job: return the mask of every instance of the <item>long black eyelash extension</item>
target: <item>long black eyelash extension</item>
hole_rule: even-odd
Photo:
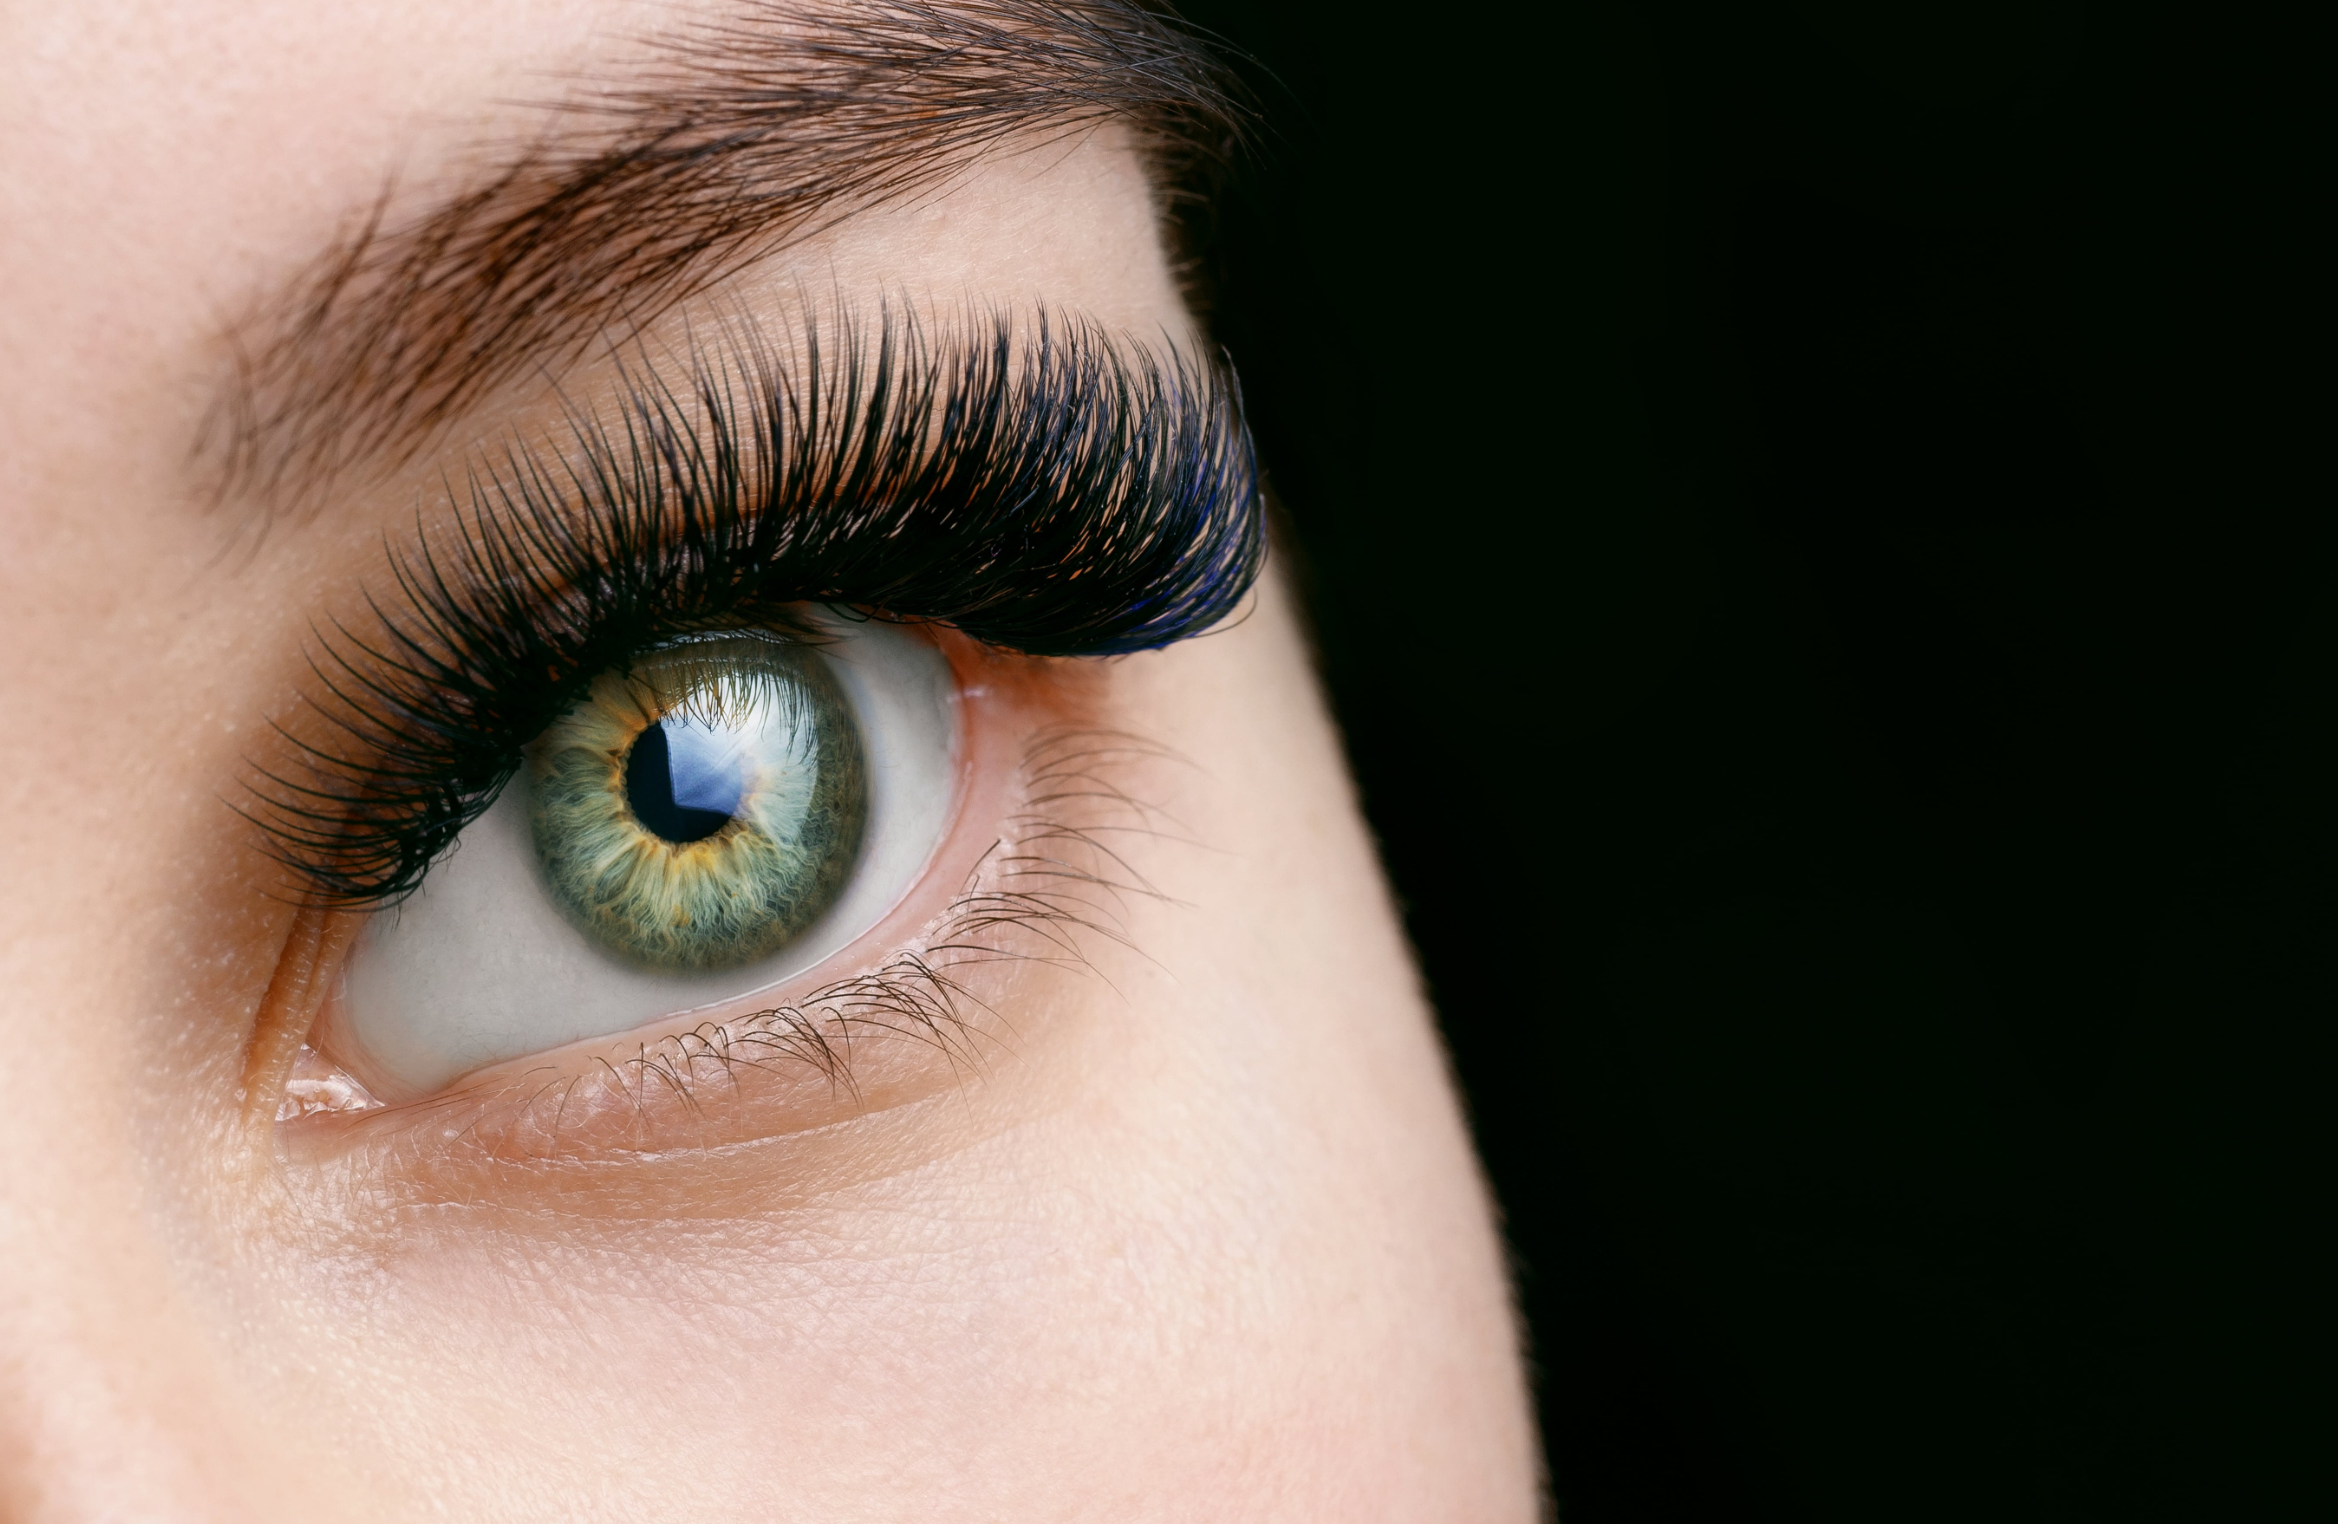
[[[937,337],[890,308],[871,330],[840,313],[833,352],[810,323],[784,362],[773,347],[734,330],[719,349],[691,348],[687,387],[661,386],[646,365],[622,367],[614,425],[571,411],[570,449],[553,458],[522,443],[471,475],[454,542],[391,557],[398,598],[362,634],[339,622],[318,634],[313,735],[281,728],[298,764],[259,772],[248,814],[321,902],[358,907],[404,896],[511,778],[525,744],[581,698],[592,679],[674,633],[728,623],[787,624],[789,608],[826,603],[878,618],[945,621],[986,644],[1039,656],[1098,656],[1157,648],[1205,631],[1231,613],[1258,575],[1264,545],[1255,465],[1231,373],[1169,349],[1165,358],[1074,318],[990,316]]]

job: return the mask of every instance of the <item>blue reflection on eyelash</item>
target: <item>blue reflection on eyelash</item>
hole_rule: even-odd
[[[327,903],[372,904],[405,894],[514,773],[522,747],[576,701],[592,679],[678,632],[746,621],[786,627],[790,606],[840,604],[879,618],[943,620],[994,646],[1039,655],[1091,657],[1159,648],[1202,632],[1229,616],[1256,579],[1264,551],[1260,492],[1236,383],[1224,366],[1115,339],[1091,322],[1040,312],[1021,326],[1004,313],[935,333],[889,309],[872,329],[839,313],[830,344],[809,324],[787,360],[746,332],[691,352],[689,385],[676,390],[639,365],[623,372],[615,420],[571,416],[572,450],[552,460],[520,443],[473,477],[455,544],[421,546],[392,564],[402,600],[362,635],[336,624],[314,660],[325,735],[290,737],[305,765],[260,773],[249,814],[268,831],[273,849]]]

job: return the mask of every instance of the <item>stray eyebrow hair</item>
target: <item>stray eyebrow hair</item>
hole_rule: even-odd
[[[204,420],[196,451],[222,495],[241,489],[267,504],[300,498],[365,461],[403,462],[495,386],[530,368],[556,374],[601,335],[639,327],[759,257],[840,222],[857,210],[931,190],[1007,140],[1051,141],[1116,122],[1130,128],[1162,187],[1224,160],[1249,136],[1250,110],[1231,76],[1190,29],[1136,0],[747,0],[741,11],[660,41],[645,68],[554,106],[555,124],[440,204],[392,224],[388,188],[325,255],[227,329],[229,375]]]

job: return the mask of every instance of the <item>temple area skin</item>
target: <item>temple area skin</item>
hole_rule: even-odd
[[[620,1029],[510,1028],[468,1057],[446,1035],[518,1004],[472,943],[404,944],[437,980],[411,1004],[357,1009],[395,901],[325,895],[304,856],[365,810],[364,791],[283,789],[362,773],[387,732],[338,723],[328,676],[380,659],[420,548],[459,544],[476,483],[532,448],[551,461],[659,378],[697,429],[688,362],[748,334],[801,375],[808,333],[914,315],[932,338],[1006,314],[1021,367],[1041,312],[1104,334],[1127,365],[1215,364],[1184,305],[1159,223],[1159,149],[1141,109],[1064,118],[1028,90],[995,140],[893,144],[892,179],[847,172],[872,140],[777,136],[737,193],[825,152],[835,174],[800,177],[784,228],[687,279],[612,302],[590,257],[682,204],[625,201],[566,251],[576,323],[524,322],[490,281],[472,324],[336,335],[299,319],[336,253],[424,225],[509,170],[574,172],[620,99],[698,78],[675,41],[729,36],[783,93],[838,35],[866,41],[868,100],[922,27],[989,26],[1025,49],[1040,8],[766,10],[570,1],[342,7],[135,3],[19,10],[0,40],[9,233],[0,246],[0,606],[11,723],[0,743],[0,1037],[19,1057],[0,1150],[0,1515],[29,1521],[520,1520],[1531,1520],[1535,1448],[1495,1231],[1438,1046],[1274,561],[1210,628],[1074,638],[1047,656],[983,637],[977,612],[907,626],[948,723],[863,726],[867,768],[941,806],[883,813],[882,778],[769,809],[774,849],[846,854],[790,892],[836,943],[803,969],[743,933],[678,975],[698,944],[670,935],[627,965]],[[770,752],[860,767],[837,714],[875,714],[844,676]],[[590,931],[588,912],[521,910],[523,888],[480,900],[497,948]],[[628,761],[638,723],[606,745],[613,800],[691,788]],[[850,898],[885,829],[901,886]],[[429,868],[489,861],[481,814]],[[691,809],[784,796],[742,771]],[[656,851],[732,839],[690,817]],[[426,872],[402,937],[430,936]],[[771,983],[730,991],[718,969],[753,964]],[[609,672],[639,656],[572,641]]]

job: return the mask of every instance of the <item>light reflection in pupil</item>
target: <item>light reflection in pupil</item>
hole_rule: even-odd
[[[679,844],[702,840],[719,832],[737,813],[746,782],[737,749],[739,737],[680,716],[669,716],[637,736],[626,762],[625,784],[628,807],[645,828],[665,840]]]

